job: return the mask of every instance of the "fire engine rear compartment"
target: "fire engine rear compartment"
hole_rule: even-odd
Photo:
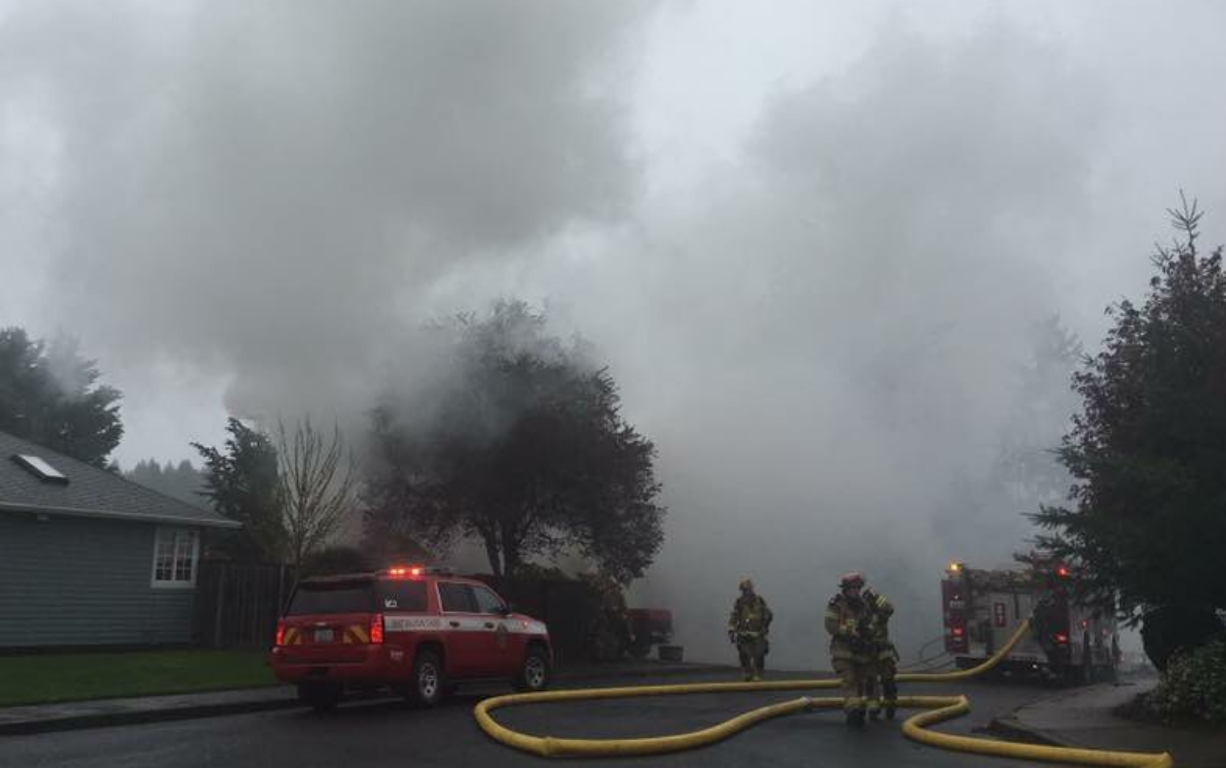
[[[946,649],[960,669],[973,667],[992,655],[1008,639],[1023,620],[1033,618],[1036,630],[1014,649],[1000,666],[1001,674],[1030,675],[1076,683],[1113,678],[1118,657],[1118,638],[1114,617],[1107,612],[1076,604],[1069,596],[1070,571],[1064,565],[1036,566],[1028,570],[973,570],[960,563],[951,563],[941,584]]]

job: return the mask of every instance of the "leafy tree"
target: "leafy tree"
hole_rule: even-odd
[[[282,503],[278,472],[278,452],[269,436],[244,424],[238,419],[230,418],[227,423],[228,438],[222,450],[196,443],[191,443],[204,460],[205,494],[218,512],[244,525],[241,531],[221,535],[215,543],[215,549],[225,556],[242,561],[282,561],[287,535],[281,516]]]
[[[590,365],[586,348],[578,341],[569,346],[545,333],[545,318],[521,302],[499,302],[485,321],[466,315],[432,329],[446,337],[455,361],[455,381],[428,403],[397,404],[390,397],[373,412],[373,430],[379,467],[372,473],[367,526],[379,535],[407,533],[433,547],[445,547],[457,537],[474,537],[483,542],[494,575],[513,575],[527,556],[578,552],[622,584],[644,573],[661,544],[663,508],[655,503],[660,487],[653,474],[654,445],[621,418],[618,390],[608,370]]]
[[[360,549],[369,557],[374,567],[385,567],[401,564],[435,564],[439,561],[435,554],[425,547],[393,521],[391,527],[380,524],[367,524],[364,528]]]
[[[162,466],[156,459],[140,460],[130,471],[123,473],[127,479],[169,496],[191,504],[198,505],[205,503],[205,474],[185,459],[176,466],[169,462]]]
[[[335,426],[328,437],[318,431],[308,417],[297,423],[291,436],[283,423],[278,423],[277,444],[279,495],[286,538],[286,552],[292,564],[301,564],[332,537],[348,513],[354,510],[358,502],[356,472],[351,455],[347,453],[339,427]]]
[[[368,550],[345,546],[331,546],[316,550],[307,555],[300,562],[298,577],[323,576],[374,571],[381,566]]]
[[[1226,355],[1226,278],[1223,274],[1221,247],[1206,256],[1196,246],[1201,213],[1185,200],[1181,209],[1169,211],[1182,237],[1170,248],[1159,248],[1153,260],[1157,269],[1142,307],[1124,299],[1107,310],[1115,323],[1098,355],[1085,361],[1084,368],[1074,375],[1074,386],[1084,403],[1058,454],[1075,481],[1070,493],[1071,507],[1045,506],[1033,517],[1048,533],[1036,539],[1042,547],[1079,565],[1082,594],[1108,603],[1117,595],[1123,614],[1134,619],[1146,608],[1173,606],[1204,612],[1226,607],[1226,579],[1222,578],[1221,553],[1226,551]]]
[[[122,396],[118,389],[98,383],[101,376],[96,361],[81,357],[77,341],[61,336],[48,343],[31,339],[22,328],[0,328],[0,429],[98,467],[107,467],[109,455],[119,443],[123,433],[119,402]]]

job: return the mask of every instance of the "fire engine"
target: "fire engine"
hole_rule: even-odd
[[[675,647],[669,645],[673,636],[673,620],[671,611],[666,609],[637,608],[628,610],[627,614],[633,634],[633,640],[628,650],[631,656],[641,659],[648,656],[653,645],[657,646],[663,660],[675,651],[669,650]]]
[[[1113,679],[1120,657],[1118,631],[1113,611],[1080,604],[1069,594],[1073,573],[1065,563],[1036,561],[1030,568],[1010,570],[975,569],[956,561],[948,565],[941,586],[945,649],[961,670],[972,667],[986,660],[1013,635],[1021,621],[1032,619],[1032,630],[997,667],[1004,674],[1034,674],[1075,684]]]

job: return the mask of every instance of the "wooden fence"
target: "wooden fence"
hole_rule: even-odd
[[[276,622],[294,584],[293,568],[277,564],[243,564],[224,562],[203,562],[198,573],[196,592],[194,638],[196,645],[215,648],[270,648],[274,642]]]

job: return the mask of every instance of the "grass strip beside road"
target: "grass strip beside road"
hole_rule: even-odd
[[[258,651],[194,650],[166,650],[116,653],[62,654],[55,653],[13,656],[0,656],[0,706],[8,706],[263,687],[278,684],[267,664],[267,653]]]

